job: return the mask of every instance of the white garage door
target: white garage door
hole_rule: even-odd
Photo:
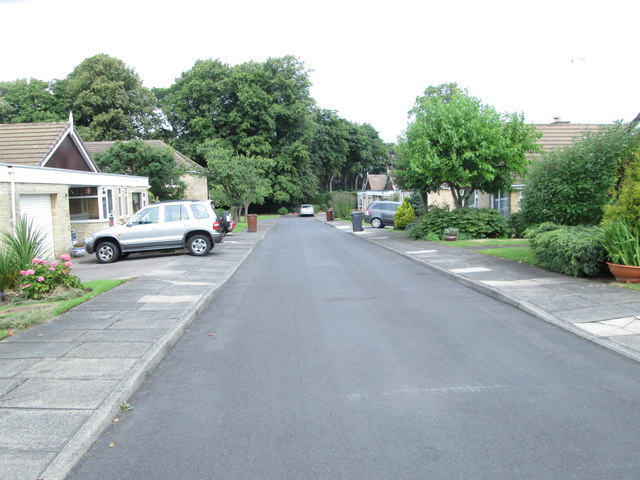
[[[33,226],[38,229],[45,238],[44,245],[45,250],[50,258],[54,257],[53,227],[51,203],[50,195],[20,195],[20,211],[22,216],[27,218],[32,221]]]

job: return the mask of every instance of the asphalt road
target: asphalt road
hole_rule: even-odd
[[[638,364],[460,285],[381,248],[308,219],[283,218],[213,300],[194,325],[130,401],[134,411],[124,414],[101,438],[68,478],[72,479],[440,479],[639,479],[640,379]]]

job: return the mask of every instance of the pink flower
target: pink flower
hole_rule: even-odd
[[[21,269],[20,274],[25,276],[28,275],[27,271],[23,270],[22,271]]]
[[[21,289],[25,289],[31,287],[31,284],[27,284],[25,285],[21,285]]]
[[[35,274],[35,271],[32,269],[30,269],[26,271],[26,275],[31,275]]]
[[[38,283],[39,282],[43,282],[45,280],[43,276],[41,276],[37,278]]]
[[[32,260],[33,265],[34,264],[46,264],[46,261],[45,261],[37,257]]]
[[[48,270],[51,271],[55,271],[55,267],[54,266],[50,266]]]
[[[60,260],[65,261],[69,261],[71,258],[69,254],[62,254],[59,256]]]
[[[69,268],[73,265],[73,263],[69,261],[67,261],[64,263],[64,267]]]
[[[60,264],[56,261],[52,261],[50,264],[51,267],[55,267],[59,265]]]

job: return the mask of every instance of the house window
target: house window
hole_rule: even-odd
[[[102,189],[103,194],[102,199],[102,204],[103,218],[107,218],[114,213],[114,206],[113,189]]]
[[[100,219],[98,191],[98,187],[71,187],[69,190],[69,200],[70,218],[72,221],[77,220],[96,220]]]
[[[510,193],[503,191],[498,191],[498,193],[493,195],[493,208],[500,211],[504,216],[508,216],[510,214],[509,205]]]
[[[467,199],[463,201],[463,205],[464,207],[473,208],[477,208],[478,206],[478,197],[479,195],[477,190],[474,190],[468,199]],[[462,190],[461,189],[460,193],[462,197],[466,191]]]
[[[133,192],[132,195],[132,201],[133,211],[135,212],[139,211],[142,206],[141,192]]]

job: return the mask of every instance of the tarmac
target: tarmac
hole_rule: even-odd
[[[130,280],[110,291],[74,308],[50,321],[0,341],[0,480],[63,480],[106,427],[121,413],[121,407],[189,327],[203,307],[213,298],[218,288],[226,282],[270,230],[269,223],[260,223],[257,232],[238,232],[228,237],[206,257],[172,256],[157,267]],[[584,279],[569,277],[519,263],[481,254],[476,251],[433,242],[411,240],[389,228],[375,229],[366,226],[361,232],[354,232],[351,222],[339,221],[326,222],[324,215],[318,214],[315,220],[393,251],[438,273],[636,361],[640,361],[640,292],[619,286],[609,279]]]

